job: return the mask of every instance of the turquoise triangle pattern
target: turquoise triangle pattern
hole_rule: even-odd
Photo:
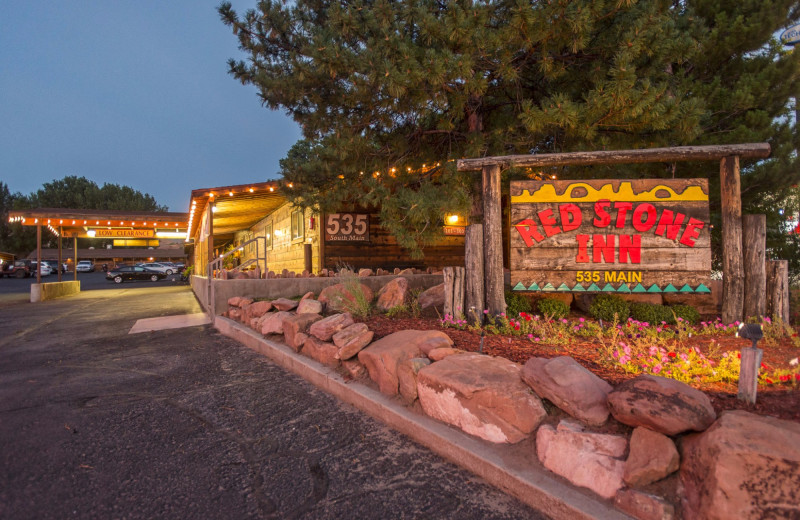
[[[593,283],[585,290],[590,291],[600,292],[602,290],[594,283]]]
[[[550,283],[548,282],[542,289],[542,291],[555,291],[555,287]]]
[[[634,293],[640,293],[647,292],[647,291],[644,286],[640,283],[638,283],[632,290],[631,292]]]
[[[610,284],[612,283],[608,283],[603,287],[602,291],[605,292],[616,292],[615,288]]]
[[[562,283],[557,289],[557,291],[570,291],[570,288],[564,283]]]
[[[684,293],[688,293],[695,292],[687,282],[679,291],[679,292]]]
[[[518,282],[513,288],[514,291],[522,291],[527,290],[526,286],[524,285],[520,282]]]
[[[646,291],[649,293],[659,293],[663,291],[655,284],[654,284]]]
[[[539,291],[541,290],[537,283],[535,282],[528,287],[529,292],[530,291]]]
[[[623,283],[620,286],[617,290],[617,292],[626,293],[630,293],[631,291],[628,284]]]
[[[670,282],[663,290],[664,293],[670,292],[668,293],[678,292],[678,291]]]
[[[702,283],[695,289],[696,294],[697,293],[711,293],[711,290],[706,286]]]
[[[585,292],[586,290],[582,284],[578,283],[573,287],[572,291],[581,292]]]

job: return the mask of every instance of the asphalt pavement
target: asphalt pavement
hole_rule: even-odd
[[[101,290],[85,290],[75,297],[32,304],[24,300],[24,288],[12,292],[9,278],[0,282],[0,519],[82,518],[204,518],[269,518],[426,519],[545,518],[531,509],[351,407],[340,402],[249,349],[204,325],[127,334],[140,320],[200,314],[201,310],[188,286],[169,281],[110,284],[95,272],[85,278],[108,284]]]

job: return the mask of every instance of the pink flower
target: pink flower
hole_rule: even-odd
[[[579,317],[579,322],[582,323],[585,321],[585,318],[581,317],[580,319]]]
[[[654,374],[658,374],[662,369],[662,365],[660,364],[656,364],[652,369],[652,373]]]

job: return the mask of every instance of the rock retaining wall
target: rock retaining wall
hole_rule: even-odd
[[[535,453],[541,465],[574,485],[590,490],[626,513],[640,519],[701,518],[800,518],[800,424],[756,415],[744,411],[724,412],[717,417],[706,394],[672,379],[646,375],[633,378],[614,388],[584,369],[570,358],[530,359],[524,367],[504,359],[455,350],[448,336],[440,331],[401,331],[371,342],[372,334],[364,324],[354,324],[347,312],[326,317],[275,310],[261,312],[270,305],[238,297],[229,299],[227,317],[274,336],[286,334],[293,349],[339,371],[347,377],[368,377],[385,395],[398,395],[407,405],[417,401],[425,414],[456,427],[487,442],[509,444],[535,439]],[[254,304],[260,317],[252,318]]]

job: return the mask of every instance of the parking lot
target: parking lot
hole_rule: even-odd
[[[146,287],[152,286],[156,287],[180,285],[180,275],[171,275],[164,279],[157,282],[145,281],[126,281],[122,285],[118,285],[106,279],[104,271],[99,270],[91,273],[78,272],[78,279],[81,283],[81,291],[105,290],[123,287],[127,288]],[[36,276],[28,278],[0,278],[0,302],[23,301],[29,301],[31,284],[36,283]],[[53,274],[42,277],[42,283],[58,282],[58,274]],[[75,276],[73,272],[62,273],[62,281],[73,281]]]

